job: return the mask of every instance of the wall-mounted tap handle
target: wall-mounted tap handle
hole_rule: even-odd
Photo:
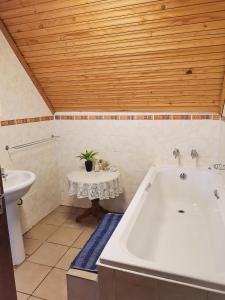
[[[197,158],[198,158],[198,152],[194,149],[191,150],[191,155],[192,159]]]
[[[180,152],[179,149],[175,148],[173,151],[173,155],[175,158],[175,159],[180,156]]]

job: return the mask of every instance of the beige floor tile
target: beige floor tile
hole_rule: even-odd
[[[67,271],[59,269],[54,268],[48,275],[45,279],[33,294],[34,296],[50,300],[66,300],[67,298],[66,274]]]
[[[66,227],[61,227],[47,240],[50,242],[60,244],[60,245],[71,246],[77,238],[78,238],[82,231],[81,229],[78,229]]]
[[[38,299],[43,300],[41,298],[37,298],[37,297],[32,296],[27,300],[40,300]]]
[[[42,241],[41,240],[37,240],[33,239],[24,238],[24,242],[25,252],[27,255],[31,255],[32,254],[39,248],[42,243]]]
[[[56,265],[56,267],[62,269],[67,270],[71,267],[70,266],[71,263],[80,251],[80,249],[74,248],[70,248],[66,253]]]
[[[72,247],[78,248],[82,248],[87,241],[88,240],[95,229],[96,228],[86,228],[81,234],[77,240],[73,243]]]
[[[67,251],[68,249],[68,247],[56,244],[55,244],[44,242],[42,246],[31,256],[27,259],[32,262],[49,266],[55,266],[55,265],[62,257]]]
[[[69,227],[77,229],[84,229],[85,227],[86,226],[82,223],[80,223],[76,222],[76,216],[74,215],[70,215],[67,219],[63,224],[62,226],[65,227]]]
[[[46,224],[59,226],[63,224],[66,220],[70,218],[71,214],[67,213],[63,213],[54,211],[46,217],[41,221],[42,224]],[[73,215],[72,215],[73,217],[75,216]]]
[[[58,227],[54,225],[51,225],[43,224],[40,223],[35,226],[23,236],[26,238],[29,238],[36,239],[44,241],[45,240],[51,235],[58,229]]]
[[[80,212],[80,208],[78,208],[70,206],[60,205],[59,207],[55,209],[56,212],[67,213],[76,214],[79,210]]]
[[[17,300],[27,300],[29,297],[29,295],[18,292],[17,295]]]
[[[26,262],[21,265],[17,270],[16,268],[15,275],[16,285],[17,291],[28,294],[32,294],[32,293],[37,287],[45,277],[51,269],[51,268],[47,266],[43,266],[26,261]]]

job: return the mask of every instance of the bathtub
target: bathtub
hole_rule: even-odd
[[[103,251],[99,260],[99,265],[115,268],[129,272],[180,284],[218,292],[225,293],[225,191],[223,185],[222,175],[211,169],[163,167],[155,168],[149,170],[138,189],[122,220]]]

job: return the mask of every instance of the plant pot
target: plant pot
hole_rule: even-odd
[[[89,160],[87,161],[85,161],[85,165],[86,169],[87,172],[91,172],[93,167],[93,162]]]

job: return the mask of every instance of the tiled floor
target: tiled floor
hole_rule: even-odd
[[[18,300],[36,300],[40,299],[53,300],[67,300],[66,279],[66,273],[71,262],[77,254],[94,230],[97,224],[95,220],[91,218],[83,221],[79,224],[74,221],[77,214],[81,213],[81,209],[63,206],[61,206],[42,220],[28,232],[24,236],[24,241],[27,258],[24,263],[19,266],[15,269],[15,273],[16,285],[18,293]]]

